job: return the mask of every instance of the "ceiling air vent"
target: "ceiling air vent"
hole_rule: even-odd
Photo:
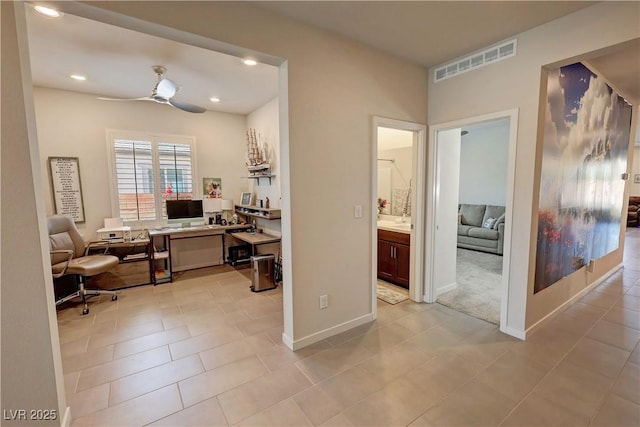
[[[516,55],[517,38],[509,41],[473,54],[448,64],[442,66],[435,69],[434,76],[434,81],[437,82],[478,68],[493,63],[512,57]]]

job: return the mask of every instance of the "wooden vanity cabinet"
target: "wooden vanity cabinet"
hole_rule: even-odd
[[[410,234],[389,231],[387,230],[378,230],[378,261],[377,274],[378,278],[398,285],[408,289],[409,287],[410,265]]]

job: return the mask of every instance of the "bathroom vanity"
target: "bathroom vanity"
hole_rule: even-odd
[[[409,287],[410,265],[410,234],[411,228],[410,224],[395,224],[390,221],[378,221],[378,256],[377,275],[379,279],[401,286],[408,289]]]

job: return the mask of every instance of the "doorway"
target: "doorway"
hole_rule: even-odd
[[[439,296],[457,288],[458,231],[460,206],[460,167],[460,153],[462,141],[462,130],[479,128],[489,123],[502,121],[508,123],[508,134],[506,174],[506,194],[504,200],[504,217],[502,251],[502,266],[497,268],[501,276],[497,291],[500,300],[499,307],[499,320],[500,328],[504,333],[507,329],[511,235],[511,221],[513,206],[513,195],[515,168],[515,153],[517,130],[517,109],[501,112],[435,125],[430,135],[428,188],[427,199],[430,205],[426,219],[426,242],[425,251],[426,261],[425,288],[424,301],[435,302]],[[487,200],[486,204],[497,205],[499,201],[491,201]],[[478,226],[482,227],[483,213]],[[469,200],[474,203],[478,200]]]
[[[509,134],[509,119],[503,118],[483,122],[462,127],[459,155],[459,166],[453,169],[458,171],[458,191],[450,196],[458,198],[456,203],[458,219],[456,227],[455,289],[438,292],[436,302],[471,316],[498,325],[500,318],[500,309],[503,255],[504,230]]]
[[[408,287],[410,300],[422,302],[423,289],[424,211],[426,172],[426,126],[417,123],[374,117],[373,124],[372,173],[372,312],[376,315],[377,301],[378,255],[378,217],[392,228],[399,228],[410,236],[409,248]],[[400,135],[405,142],[401,142],[396,146],[387,146],[388,135]],[[407,248],[403,246],[394,252],[399,255]],[[378,198],[386,201],[381,207]],[[391,245],[390,253],[394,253]]]

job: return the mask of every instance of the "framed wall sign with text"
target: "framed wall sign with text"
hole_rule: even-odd
[[[79,168],[79,161],[77,157],[49,157],[48,162],[53,194],[54,206],[56,214],[62,214],[71,216],[77,224],[85,221],[82,192]]]

